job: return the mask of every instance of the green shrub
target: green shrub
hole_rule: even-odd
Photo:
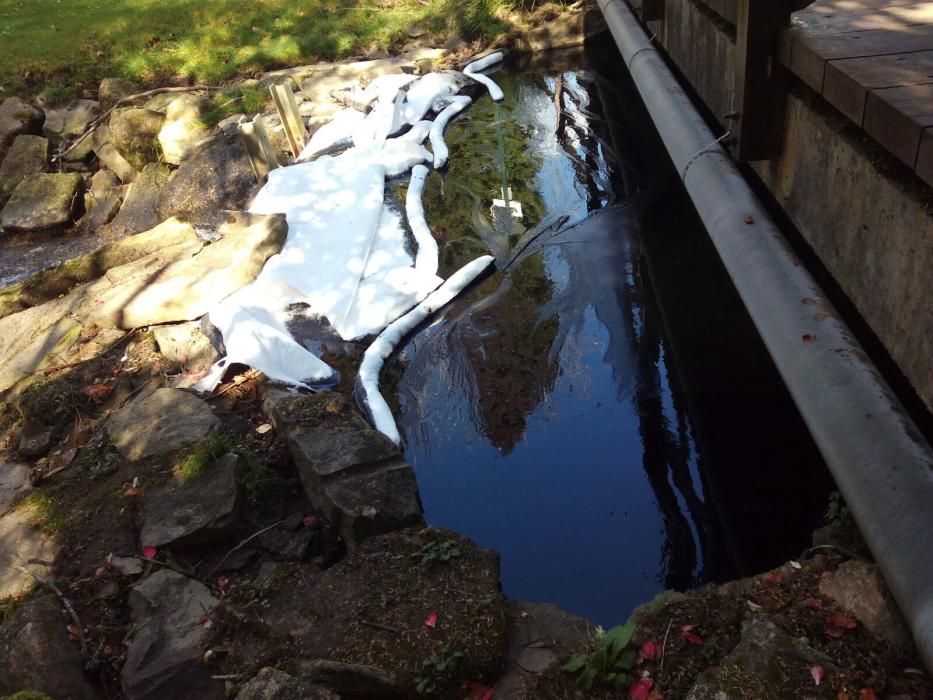
[[[637,655],[634,649],[628,648],[635,631],[635,623],[630,621],[623,626],[615,626],[607,632],[599,631],[591,649],[585,654],[574,656],[563,666],[563,670],[578,674],[576,684],[581,690],[590,690],[595,685],[602,684],[615,689],[627,688],[632,679],[630,675],[637,661]]]

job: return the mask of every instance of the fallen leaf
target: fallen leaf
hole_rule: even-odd
[[[701,645],[704,643],[702,638],[693,632],[694,625],[683,625],[681,628],[682,637],[689,643],[695,645]]]
[[[432,629],[436,628],[438,616],[434,611],[425,618],[424,623],[425,626]]]
[[[873,690],[874,689],[867,688],[859,690],[858,700],[876,700],[877,696]]]
[[[839,612],[832,612],[828,618],[825,625],[827,634],[832,637],[839,638],[843,636],[847,630],[852,630],[856,628],[857,624],[855,620]]]
[[[83,387],[80,393],[95,403],[100,403],[108,397],[112,391],[111,387],[101,383],[96,383]]]
[[[823,680],[824,674],[824,668],[820,665],[815,665],[810,667],[810,673],[814,681],[815,685],[819,686]]]
[[[78,628],[74,625],[68,625],[66,628],[70,640],[74,641],[80,639],[80,632]]]
[[[655,687],[648,696],[648,700],[663,700],[663,694]]]
[[[798,562],[790,559],[789,563],[791,567],[797,570],[801,570],[802,569],[802,565]]]
[[[143,555],[146,559],[155,559],[158,553],[158,549],[155,547],[148,546],[144,547],[142,551]]]
[[[660,648],[656,642],[652,640],[645,641],[638,653],[639,660],[652,660],[657,659],[660,655]]]
[[[655,682],[650,678],[641,678],[632,683],[628,690],[628,698],[631,700],[648,700],[649,696]]]
[[[762,606],[750,600],[747,600],[747,604],[750,610],[754,612],[760,611],[763,609]]]
[[[784,578],[782,573],[778,571],[770,571],[760,576],[760,580],[767,582],[767,583],[778,584],[782,583]]]
[[[263,423],[256,428],[256,432],[261,435],[262,435],[272,430],[272,425],[268,423]]]
[[[124,497],[135,497],[141,495],[143,491],[139,488],[130,486],[125,489],[123,493]]]
[[[839,692],[836,697],[836,700],[851,700],[851,698],[847,691],[840,691]]]
[[[478,682],[471,682],[468,687],[466,697],[465,695],[464,700],[489,700],[492,696],[492,688],[488,687],[482,683]]]
[[[804,343],[808,343],[813,341],[815,337],[813,335],[809,334],[805,334],[801,337]]]

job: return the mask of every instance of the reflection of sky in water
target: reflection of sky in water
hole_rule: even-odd
[[[787,533],[764,534],[762,515],[782,500],[778,487],[792,475],[771,469],[748,489],[749,445],[782,464],[795,460],[770,442],[777,438],[757,424],[736,426],[743,434],[725,443],[721,420],[751,420],[726,390],[719,405],[715,396],[723,382],[716,372],[731,364],[726,355],[697,351],[707,366],[697,375],[715,389],[682,386],[683,360],[675,363],[666,322],[694,329],[698,319],[662,316],[642,256],[637,207],[628,207],[621,183],[605,160],[606,122],[591,113],[592,84],[566,73],[559,77],[501,72],[495,76],[507,95],[499,111],[481,98],[466,119],[449,127],[448,140],[454,147],[496,126],[496,119],[517,124],[523,139],[504,139],[510,184],[526,212],[522,230],[569,214],[560,231],[544,233],[507,272],[494,275],[444,311],[440,319],[411,339],[401,353],[404,368],[398,387],[399,425],[406,442],[406,456],[416,470],[428,523],[457,530],[501,554],[503,588],[509,597],[554,603],[606,626],[625,620],[634,605],[669,587],[685,588],[734,576],[746,564],[759,567],[762,557],[789,556]],[[426,197],[428,224],[443,217],[445,193],[469,192],[486,207],[499,195],[501,157],[485,140],[481,158],[454,158],[442,191],[434,174],[434,197]],[[446,242],[468,237],[490,240],[475,218],[445,223]],[[736,521],[761,537],[746,546],[742,563],[731,542],[748,533],[735,529]],[[695,421],[700,420],[718,440],[700,445]],[[695,219],[685,217],[676,231],[703,235]],[[697,267],[695,252],[689,251],[675,278]],[[516,176],[532,154],[534,175],[523,180]],[[781,403],[767,394],[752,398],[769,406]],[[558,119],[554,94],[560,87],[563,112]],[[739,495],[728,490],[732,481],[743,486]],[[528,238],[509,239],[514,251]],[[711,286],[703,268],[700,290]],[[718,502],[708,483],[715,476]]]
[[[632,399],[637,305],[632,266],[631,224],[609,216],[594,228],[566,229],[585,218],[593,202],[607,201],[600,187],[581,181],[579,163],[602,152],[582,143],[579,133],[587,118],[572,108],[582,89],[572,74],[564,74],[565,125],[558,140],[555,101],[556,79],[518,84],[500,117],[517,120],[540,165],[529,187],[541,197],[544,219],[561,214],[570,215],[563,235],[549,235],[541,248],[517,267],[531,267],[551,291],[545,304],[528,304],[518,315],[502,309],[523,292],[521,279],[502,281],[506,288],[488,294],[492,310],[485,316],[435,325],[412,340],[405,353],[412,365],[399,386],[404,410],[400,421],[408,442],[408,456],[416,468],[429,523],[450,527],[501,553],[503,585],[509,596],[554,602],[607,624],[623,619],[634,601],[646,599],[664,588],[665,524],[642,464],[643,419]],[[511,358],[498,356],[485,340],[515,335],[520,346],[522,332],[552,319],[557,324],[539,358],[541,383],[537,386],[500,385],[477,377],[476,361],[509,375]],[[489,430],[508,431],[508,426],[491,426],[486,403],[500,401],[499,390],[529,393],[528,409],[510,450],[497,449],[488,438]],[[596,161],[596,172],[607,173],[607,164]],[[474,113],[470,119],[477,128],[483,117]],[[492,291],[500,277],[483,286]],[[530,229],[538,221],[524,221]],[[657,371],[666,372],[661,359]]]

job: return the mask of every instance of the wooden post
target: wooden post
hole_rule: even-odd
[[[741,161],[763,160],[775,157],[780,153],[786,85],[786,75],[777,58],[779,33],[787,24],[794,4],[793,0],[739,0],[736,30],[736,57],[734,81],[735,106],[737,117],[733,130],[735,157]]]
[[[261,115],[257,115],[253,121],[245,121],[238,124],[238,129],[248,154],[255,175],[260,184],[264,182],[269,172],[279,166],[276,156],[263,123]]]
[[[305,127],[291,88],[283,84],[270,86],[270,91],[278,114],[281,120],[293,157],[297,159],[306,144],[306,134]]]

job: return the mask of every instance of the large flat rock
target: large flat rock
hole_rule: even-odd
[[[113,173],[106,169],[100,169],[92,176],[90,187],[85,193],[84,199],[85,207],[85,213],[76,225],[76,233],[93,233],[112,220],[119,210],[123,200],[123,192],[119,178]]]
[[[43,128],[43,132],[53,146],[57,146],[84,133],[89,125],[100,115],[100,106],[98,102],[84,99],[77,99],[64,106],[46,111],[46,116]]]
[[[16,97],[7,97],[0,105],[0,156],[4,153],[13,141],[15,137],[21,134],[40,134],[45,116],[41,111]]]
[[[20,183],[25,180],[46,170],[48,163],[48,141],[44,137],[24,134],[16,137],[0,165],[0,202],[5,202]]]
[[[30,467],[25,464],[0,460],[0,516],[4,515],[16,501],[28,492],[31,488],[29,477]]]
[[[160,163],[147,163],[134,179],[127,192],[121,208],[111,222],[107,224],[105,233],[109,237],[118,237],[148,230],[159,224],[166,217],[160,217],[157,208],[162,191],[171,174],[169,167]],[[107,166],[114,168],[112,163]],[[117,171],[118,176],[124,177]]]
[[[211,670],[201,661],[210,633],[203,623],[219,603],[205,586],[174,571],[163,569],[151,575],[131,589],[128,598],[134,629],[121,675],[124,692],[128,700],[219,700],[225,697],[222,683],[211,679]]]
[[[206,314],[215,304],[255,279],[268,258],[281,251],[288,229],[283,215],[266,216],[230,211],[217,230],[219,238],[193,255],[160,266],[155,274],[148,277],[136,275],[122,283],[119,270],[113,270],[107,275],[113,286],[96,294],[96,310],[91,314],[94,318],[124,329],[164,323],[193,320]]]
[[[268,258],[280,250],[287,233],[284,215],[267,216],[228,212],[225,220],[216,230],[220,238],[207,246],[201,242],[191,226],[175,221],[164,222],[163,227],[189,232],[179,242],[108,271],[106,276],[77,287],[67,294],[0,319],[0,392],[35,371],[54,362],[54,357],[76,341],[82,325],[92,321],[102,327],[126,329],[196,319],[208,312],[216,303],[254,279]]]
[[[194,395],[179,389],[161,388],[149,394],[141,396],[114,412],[107,421],[106,429],[115,446],[125,459],[138,460],[148,456],[172,451],[195,444],[219,426],[219,422],[208,404]]]
[[[229,537],[235,528],[239,506],[237,477],[238,455],[231,453],[206,467],[205,473],[182,484],[174,480],[162,486],[147,491],[144,497],[140,540],[143,546],[194,546],[220,541]]]
[[[532,696],[532,684],[536,677],[557,665],[568,662],[573,650],[585,648],[596,632],[595,626],[586,619],[571,614],[551,604],[511,601],[509,606],[508,653],[509,662],[506,673],[494,685],[494,697],[504,700],[518,700]]]
[[[82,658],[78,644],[69,640],[65,621],[56,596],[49,594],[17,605],[11,616],[0,628],[0,695],[6,696],[25,690],[42,692],[57,700],[93,700],[99,697],[84,675]]]
[[[401,458],[396,446],[384,436],[371,428],[338,394],[325,392],[310,396],[293,394],[274,389],[267,392],[264,409],[286,440],[302,484],[311,502],[331,520],[349,547],[354,548],[367,538],[421,522],[422,508],[414,471]]]
[[[152,254],[182,244],[193,246],[198,251],[202,244],[194,229],[190,225],[174,220],[169,220],[151,230],[109,243],[92,252],[66,261],[0,291],[0,318],[65,295],[76,287],[102,277],[108,270],[131,263]],[[92,177],[92,193],[97,182],[106,178],[109,172],[101,170]],[[96,189],[99,193],[106,194],[100,189]]]
[[[41,173],[25,179],[15,188],[0,215],[0,227],[15,231],[30,232],[59,229],[67,226],[72,222],[80,192],[83,187],[83,180],[78,173]]]
[[[210,131],[204,124],[203,119],[210,106],[206,97],[190,94],[182,94],[175,97],[166,107],[164,123],[157,135],[165,161],[175,165],[180,165],[194,153],[198,144],[209,135]]]
[[[112,144],[123,157],[138,171],[142,170],[147,164],[157,161],[160,155],[158,136],[165,120],[164,114],[143,108],[129,107],[114,110],[109,119],[109,126]]]
[[[243,144],[237,133],[230,141],[220,141],[206,147],[195,154],[181,165],[163,190],[158,207],[159,215],[164,218],[175,216],[197,223],[210,220],[218,211],[243,209],[258,185]]]
[[[393,464],[385,465],[373,473],[342,479],[323,487],[324,511],[349,547],[355,547],[368,538],[420,523],[422,519],[423,511],[415,475],[411,467],[399,458]]]
[[[25,568],[41,576],[47,576],[52,569],[60,551],[60,544],[55,536],[44,533],[32,525],[35,514],[29,507],[15,507],[0,518],[0,599],[18,596],[35,588],[35,580],[21,568]]]

